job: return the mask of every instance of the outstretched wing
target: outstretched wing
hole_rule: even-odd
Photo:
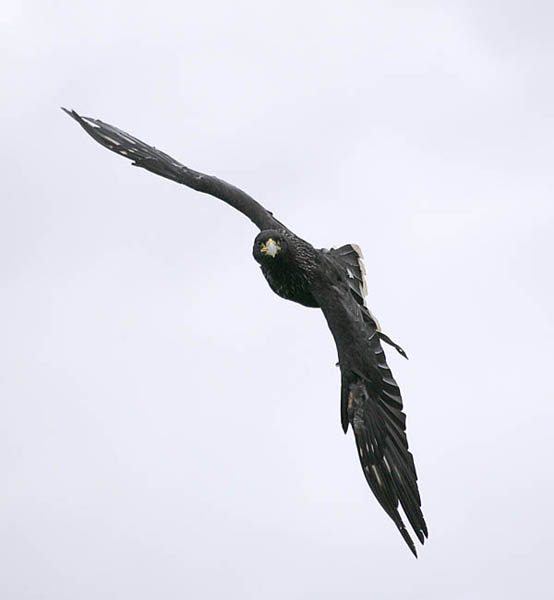
[[[246,193],[234,186],[220,179],[193,170],[181,164],[177,160],[121,130],[99,120],[81,116],[75,111],[62,108],[67,114],[77,121],[90,136],[103,146],[112,151],[133,161],[133,164],[161,176],[187,186],[197,191],[209,194],[222,200],[242,213],[257,225],[261,230],[268,229],[287,229],[271,213]]]
[[[317,285],[314,294],[324,314],[336,343],[341,371],[341,420],[345,434],[351,424],[354,434],[360,461],[366,480],[380,504],[395,524],[413,553],[417,556],[415,546],[399,512],[400,505],[421,544],[429,534],[422,512],[414,460],[408,448],[406,433],[406,420],[400,391],[387,364],[376,325],[364,318],[363,309],[351,293],[346,279],[333,259],[327,258],[328,263],[323,271],[333,275]]]

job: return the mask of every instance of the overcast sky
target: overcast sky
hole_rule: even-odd
[[[0,17],[1,117],[0,280],[0,395],[0,596],[9,600],[184,599],[429,599],[552,598],[554,475],[552,363],[554,354],[553,294],[554,10],[551,2],[387,2],[159,1],[31,2],[4,2]],[[247,219],[219,201],[139,170],[97,145],[58,108],[62,105],[115,124],[198,169],[221,177],[247,190],[293,230],[319,247],[358,242],[365,252],[370,305],[386,331],[409,352],[409,362],[389,351],[389,362],[402,389],[430,537],[416,562],[364,482],[351,433],[344,437],[339,418],[339,378],[334,344],[321,313],[273,296],[250,253],[256,230]]]

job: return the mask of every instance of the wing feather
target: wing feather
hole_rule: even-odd
[[[422,543],[429,534],[422,511],[414,460],[409,450],[406,434],[406,422],[400,390],[387,364],[375,323],[364,318],[363,309],[351,293],[346,278],[338,284],[335,276],[332,282],[320,284],[314,294],[324,314],[336,342],[341,370],[341,420],[345,433],[351,424],[354,435],[360,461],[367,483],[380,504],[395,524],[411,551],[417,556],[416,548],[399,512],[401,507],[418,540]],[[329,266],[328,271],[332,273],[333,267]]]
[[[78,122],[89,135],[100,144],[110,150],[133,161],[133,165],[143,168],[151,172],[196,190],[219,198],[245,215],[262,230],[267,229],[287,229],[284,225],[274,218],[272,213],[240,189],[218,178],[188,168],[167,154],[145,143],[131,135],[109,124],[96,119],[81,116],[76,111],[62,108],[68,115]]]

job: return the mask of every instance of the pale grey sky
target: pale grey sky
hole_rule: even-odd
[[[395,599],[551,598],[554,480],[552,361],[554,352],[553,297],[554,9],[550,2],[177,2],[7,2],[0,17],[2,195],[0,200],[1,296],[0,509],[0,597],[12,600],[183,599],[334,599],[340,597]],[[321,313],[277,299],[270,291],[250,253],[256,230],[243,216],[218,201],[138,170],[97,145],[58,109],[61,104],[115,124],[196,168],[222,177],[248,191],[299,234],[321,247],[357,241],[365,252],[371,306],[388,333],[408,350],[410,362],[389,353],[389,361],[404,393],[410,444],[415,456],[430,538],[416,562],[364,482],[351,435],[343,436],[339,418],[339,378],[333,341]]]

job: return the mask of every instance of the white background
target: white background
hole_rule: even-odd
[[[551,2],[155,2],[7,2],[0,14],[1,119],[0,470],[0,596],[9,600],[238,598],[243,599],[410,599],[551,598],[553,523],[552,365],[554,345],[552,264],[554,113],[553,9]],[[339,378],[333,341],[320,312],[282,301],[269,290],[250,254],[256,230],[246,218],[218,201],[135,168],[97,145],[58,108],[63,105],[110,122],[165,150],[192,167],[215,174],[247,190],[301,236],[321,247],[357,241],[365,252],[371,306],[386,331],[408,351],[410,362],[389,351],[389,360],[405,397],[410,445],[415,456],[430,537],[416,562],[365,484],[351,435],[343,436],[339,419]]]

